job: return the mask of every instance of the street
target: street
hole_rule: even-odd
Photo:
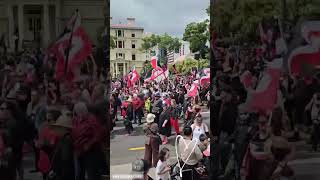
[[[124,134],[122,121],[118,121],[116,126],[120,126],[123,128],[116,128],[112,137],[110,146],[111,150],[110,154],[111,154],[110,164],[111,166],[111,174],[126,174],[130,173],[131,169],[131,164],[135,159],[144,157],[144,149],[141,147],[144,147],[144,134],[142,130],[142,126],[135,127],[136,133],[132,136],[125,136]],[[171,136],[169,139],[169,143],[160,147],[160,149],[165,146],[170,150],[170,158],[174,160],[176,158],[174,145],[176,136]],[[210,126],[210,117],[209,110],[205,109],[202,111],[203,122]],[[172,130],[173,132],[173,127]]]
[[[131,169],[131,164],[135,159],[139,158],[143,158],[144,154],[143,144],[144,140],[144,134],[142,130],[142,126],[138,126],[134,125],[136,132],[133,136],[125,136],[125,130],[124,132],[122,121],[118,121],[115,129],[111,138],[111,153],[110,151],[111,157],[110,161],[111,169],[111,178],[113,175],[114,179],[127,179],[125,178],[114,177],[121,175],[125,176],[130,175]],[[319,180],[320,175],[320,171],[317,170],[320,168],[320,153],[312,153],[310,150],[311,146],[305,143],[305,141],[301,141],[299,142],[293,143],[296,149],[295,159],[289,163],[294,170],[295,174],[297,180],[303,179],[308,180]],[[163,145],[170,149],[171,160],[175,160],[175,150],[174,146],[175,140],[175,136],[172,136],[169,140],[169,144]],[[202,114],[206,124],[210,125],[210,114],[207,109]],[[163,146],[159,147],[162,148]]]

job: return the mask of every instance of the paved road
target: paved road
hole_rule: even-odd
[[[124,136],[125,132],[121,131],[121,122],[118,122],[120,127],[117,127],[111,141],[111,161],[110,159],[111,167],[111,175],[123,175],[130,174],[131,167],[131,163],[137,158],[142,158],[144,155],[144,150],[139,150],[133,151],[127,150],[130,148],[140,147],[144,146],[143,142],[144,138],[142,130],[142,127],[136,127],[137,133],[133,136]],[[294,143],[296,147],[296,155],[294,160],[289,163],[294,170],[296,175],[297,180],[320,180],[320,153],[314,153],[310,152],[311,147],[303,141],[300,142]],[[171,156],[174,156],[175,149],[174,148],[174,137],[171,137],[169,141],[170,143],[164,146],[169,148],[171,152]],[[205,123],[210,124],[209,113],[205,112],[203,116]],[[122,179],[117,177],[112,179]],[[129,179],[127,178],[121,178],[124,179]]]
[[[121,131],[117,129],[117,134],[112,137],[110,146],[111,148],[111,161],[110,159],[111,166],[129,163],[133,162],[136,158],[143,158],[144,154],[144,150],[129,150],[129,148],[144,147],[144,134],[142,130],[142,126],[136,126],[135,129],[136,129],[136,133],[132,136],[124,136],[125,132],[124,131],[118,132]],[[173,136],[169,138],[169,143],[163,146],[165,146],[169,148],[173,157],[174,153],[174,149],[175,137],[177,136]],[[203,119],[205,123],[209,126],[210,126],[209,122],[210,124],[209,112],[203,112]],[[123,122],[118,122],[119,126]]]

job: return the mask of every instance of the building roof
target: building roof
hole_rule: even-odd
[[[143,27],[131,26],[130,26],[126,24],[115,24],[111,25],[111,28],[114,29],[131,29],[140,30],[144,30],[144,28]]]

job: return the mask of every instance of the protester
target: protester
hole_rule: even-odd
[[[170,109],[168,104],[164,103],[162,107],[163,107],[163,111],[161,113],[159,117],[159,132],[162,136],[163,142],[163,144],[167,144],[168,143],[168,139],[171,135],[171,131],[170,116]]]
[[[169,149],[164,147],[165,148],[162,148],[159,154],[159,161],[157,162],[156,171],[156,180],[169,180],[171,179],[170,176],[171,167],[168,165],[167,161],[170,156],[170,152]]]
[[[186,170],[183,172],[182,179],[185,180],[194,179],[198,179],[200,178],[198,173],[197,173],[195,169],[197,166],[199,162],[203,157],[203,155],[199,147],[198,146],[197,141],[192,141],[192,128],[190,127],[185,127],[183,131],[184,135],[184,138],[179,140],[178,149],[179,156],[181,160],[181,165],[185,164],[183,170]]]
[[[48,174],[48,179],[57,179],[62,180],[75,179],[76,175],[75,173],[74,156],[74,151],[73,142],[71,134],[72,127],[72,121],[71,119],[64,116],[60,116],[55,123],[51,125],[55,133],[56,133],[59,138],[59,140],[56,145],[53,152],[51,159],[51,166],[50,170]]]
[[[170,114],[170,123],[172,127],[174,127],[176,135],[180,135],[179,122],[180,111],[176,103],[175,99],[171,99]]]
[[[201,114],[197,114],[195,118],[194,122],[191,126],[191,127],[193,131],[193,140],[198,140],[200,139],[200,135],[204,134],[208,136],[209,136],[209,129],[208,127],[203,121]]]
[[[145,152],[144,159],[148,161],[149,164],[153,167],[155,167],[158,159],[159,149],[159,148],[162,143],[161,139],[158,133],[158,124],[154,123],[155,115],[153,114],[148,114],[147,117],[147,122],[144,126],[143,128],[146,136],[145,145]]]
[[[74,141],[75,151],[77,155],[80,170],[79,175],[79,180],[85,180],[85,174],[87,174],[88,178],[92,180],[96,180],[100,179],[102,174],[105,173],[105,164],[103,148],[101,143],[105,138],[104,130],[101,124],[93,114],[90,114],[85,103],[79,103],[75,104],[74,111],[74,116],[72,134]]]

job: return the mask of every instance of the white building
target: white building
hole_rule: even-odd
[[[94,43],[97,43],[97,30],[104,25],[104,0],[0,0],[0,35],[5,34],[7,38],[9,49],[13,49],[15,45],[14,38],[15,35],[19,37],[19,49],[21,49],[23,45],[45,47],[57,38],[57,36],[62,32],[64,25],[71,16],[74,11],[78,9],[82,18],[82,25]]]
[[[191,53],[190,47],[190,43],[185,41],[181,41],[183,40],[180,41],[181,45],[179,49],[179,53],[176,53],[172,51],[173,52],[169,52],[167,53],[168,63],[171,64],[176,63],[178,59],[179,61],[181,58],[189,56]]]
[[[140,27],[135,24],[135,18],[127,18],[127,24],[113,24],[111,19],[111,23],[110,35],[116,38],[116,48],[110,50],[110,71],[113,78],[122,76],[127,74],[134,65],[136,69],[140,73],[144,66],[145,61],[151,58],[149,54],[140,50],[141,46],[143,37],[145,37],[144,28]]]

